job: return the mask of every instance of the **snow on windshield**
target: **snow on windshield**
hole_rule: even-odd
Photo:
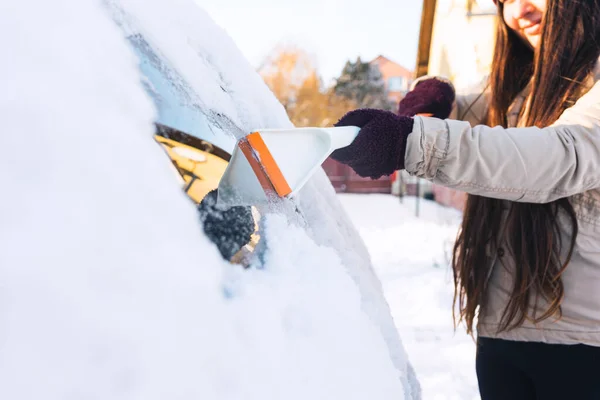
[[[54,399],[77,398],[120,399],[318,399],[411,398],[416,384],[381,292],[381,285],[372,272],[368,253],[341,207],[322,170],[304,189],[298,203],[309,224],[304,229],[294,225],[283,215],[270,215],[264,220],[268,240],[264,269],[244,270],[223,261],[214,245],[202,234],[195,207],[183,193],[164,154],[152,137],[159,113],[148,92],[137,55],[128,39],[138,32],[169,60],[195,94],[198,108],[210,116],[220,115],[243,130],[264,126],[273,127],[291,126],[282,108],[223,31],[189,0],[149,1],[37,0],[4,8],[0,16],[0,43],[8,62],[1,63],[0,113],[3,117],[3,144],[0,149],[0,183],[2,190],[0,222],[0,399]]]

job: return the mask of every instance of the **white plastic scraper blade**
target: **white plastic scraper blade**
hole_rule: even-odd
[[[246,157],[241,150],[238,144],[234,149],[231,159],[220,181],[218,189],[218,202],[228,206],[237,206],[239,205],[248,206],[252,205],[257,206],[267,203],[268,197],[251,165]],[[244,138],[239,141],[247,140]]]
[[[346,146],[352,142],[360,129],[356,127],[338,127],[336,128],[303,128],[263,130],[254,132],[239,140],[228,166],[219,185],[219,201],[229,205],[257,205],[267,202],[272,197],[285,197],[292,196],[299,191],[321,165],[334,150]]]

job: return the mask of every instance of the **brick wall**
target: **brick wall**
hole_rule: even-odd
[[[437,185],[433,185],[432,190],[435,196],[436,202],[445,206],[451,207],[455,208],[459,210],[463,210],[466,200],[466,193],[458,191],[441,186]]]

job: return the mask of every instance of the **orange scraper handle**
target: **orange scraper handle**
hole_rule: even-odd
[[[264,191],[268,194],[274,191],[278,196],[283,197],[288,195],[293,192],[272,155],[261,136],[259,132],[253,132],[240,141],[238,145],[247,159],[259,181]]]

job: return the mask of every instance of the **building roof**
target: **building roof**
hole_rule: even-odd
[[[394,71],[394,75],[407,76],[412,76],[413,72],[399,64],[382,55],[378,56],[369,63],[376,63],[381,67],[379,68],[384,68],[389,71]]]

